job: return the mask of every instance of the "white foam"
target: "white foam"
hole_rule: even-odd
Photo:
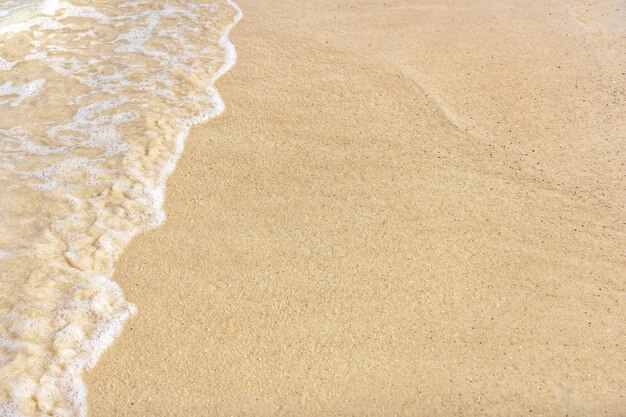
[[[19,281],[18,302],[8,307],[11,312],[0,319],[0,351],[15,370],[23,359],[29,366],[0,381],[0,417],[24,415],[84,416],[86,412],[86,391],[80,376],[85,367],[91,367],[121,329],[125,319],[136,310],[123,296],[121,289],[111,279],[113,263],[133,235],[162,223],[165,182],[174,169],[191,127],[220,113],[225,107],[213,84],[237,59],[227,34],[243,13],[229,0],[222,5],[193,4],[178,0],[166,0],[165,6],[153,9],[150,2],[139,0],[103,8],[100,3],[86,8],[59,1],[43,2],[36,15],[24,21],[10,23],[10,31],[31,29],[32,42],[18,60],[0,58],[0,161],[0,176],[16,180],[6,187],[42,203],[46,210],[20,213],[20,224],[38,224],[37,234],[26,228],[19,255],[43,263],[24,281]],[[22,61],[27,69],[55,70],[44,78],[33,75],[7,71]],[[9,41],[7,25],[0,25],[0,57]],[[33,399],[39,408],[37,413],[19,411],[20,407]],[[14,251],[0,247],[0,269]],[[19,125],[10,126],[10,120],[20,120]],[[0,224],[0,229],[12,230],[9,225]],[[67,94],[55,87],[63,84]]]
[[[19,86],[13,86],[11,82],[6,82],[0,86],[0,105],[7,104],[12,107],[18,106],[25,100],[35,95],[44,83],[46,81],[42,79],[37,79],[18,87]],[[2,96],[10,97],[3,99]]]
[[[59,0],[46,0],[40,10],[44,14],[50,15],[54,15],[57,9],[59,8],[60,2]]]
[[[32,27],[38,25],[45,27],[55,26],[54,22],[42,15],[53,16],[56,12],[60,5],[60,0],[5,0],[2,6],[4,7],[0,12],[0,35],[14,33],[28,30]]]
[[[11,69],[16,63],[15,62],[11,62],[7,60],[0,56],[0,70],[7,71]]]

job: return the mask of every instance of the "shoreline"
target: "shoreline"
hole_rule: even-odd
[[[612,83],[620,73],[619,64],[592,62],[625,51],[611,31],[598,36],[582,33],[597,22],[587,15],[585,28],[571,26],[565,3],[495,10],[480,2],[472,11],[452,2],[415,8],[397,0],[360,5],[319,0],[311,4],[237,2],[246,16],[230,33],[240,58],[216,84],[227,108],[221,116],[191,129],[185,150],[166,187],[166,223],[133,239],[119,261],[114,279],[139,310],[85,380],[89,390],[89,416],[204,415],[494,415],[619,414],[624,408],[625,353],[616,342],[626,310],[621,294],[626,263],[619,250],[626,243],[618,231],[625,214],[620,175],[623,106],[612,104]]]
[[[158,224],[163,218],[162,207],[167,176],[172,171],[191,125],[218,113],[224,106],[212,83],[234,62],[234,47],[225,35],[240,17],[240,10],[229,0],[210,4],[104,1],[93,7],[64,3],[47,11],[42,1],[9,2],[0,6],[1,25],[17,32],[0,34],[0,182],[4,190],[0,208],[0,270],[2,329],[0,384],[0,414],[13,416],[48,415],[78,416],[87,414],[86,391],[81,377],[120,332],[124,321],[136,308],[123,297],[121,288],[111,280],[116,260],[133,236]],[[17,31],[21,26],[38,30]]]

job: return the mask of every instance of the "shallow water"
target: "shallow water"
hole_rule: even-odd
[[[84,368],[93,364],[119,331],[123,321],[134,309],[111,279],[114,263],[128,241],[136,234],[158,224],[163,218],[162,205],[165,182],[182,150],[189,127],[222,111],[223,104],[212,84],[235,61],[234,49],[225,36],[240,16],[240,10],[228,0],[190,3],[181,0],[72,2],[0,0],[0,240],[0,416],[78,416],[86,413],[85,392],[80,376]]]
[[[0,0],[0,34],[5,33],[26,30],[31,26],[37,24],[41,19],[42,15],[53,16],[59,6],[60,0]]]

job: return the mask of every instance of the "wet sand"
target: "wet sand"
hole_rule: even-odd
[[[240,0],[244,18],[231,33],[239,55],[236,66],[217,83],[227,107],[222,116],[192,130],[184,155],[168,183],[165,224],[133,240],[119,263],[115,279],[139,310],[87,378],[91,416],[278,416],[395,415],[428,416],[474,415],[619,416],[626,410],[626,323],[625,155],[626,121],[624,9],[610,0],[592,5],[560,0],[548,4],[445,1],[258,1]]]

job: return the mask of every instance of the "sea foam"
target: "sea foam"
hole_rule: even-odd
[[[85,416],[86,395],[81,376],[120,331],[123,322],[135,309],[111,279],[115,260],[133,236],[160,223],[164,217],[162,206],[166,179],[174,169],[190,127],[220,113],[224,106],[213,84],[235,61],[234,48],[226,36],[242,14],[231,0],[188,2],[183,0],[75,1],[0,0],[0,235],[0,416]]]

